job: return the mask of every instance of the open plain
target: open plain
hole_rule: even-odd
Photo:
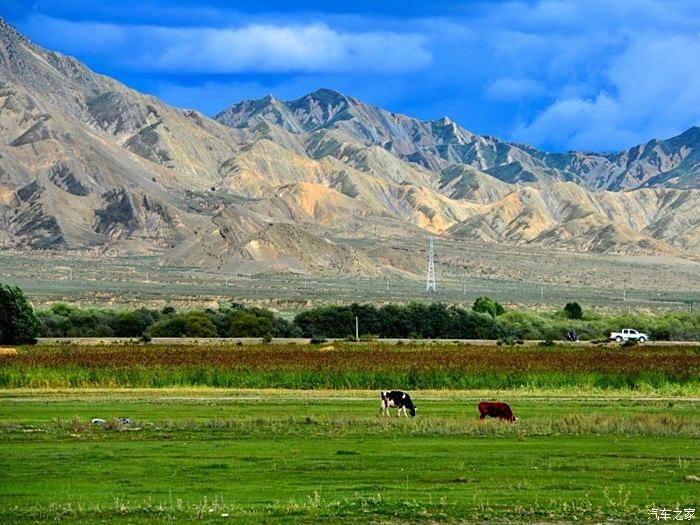
[[[2,355],[0,402],[0,522],[122,523],[187,522],[224,523],[383,523],[534,522],[646,523],[652,509],[700,509],[700,382],[700,355],[696,347],[590,348],[508,348],[459,345],[394,345],[335,343],[323,345],[214,345],[58,345],[17,348],[17,352]],[[388,386],[409,388],[418,410],[416,418],[380,417],[379,390]],[[514,424],[478,419],[477,402],[492,399],[508,401],[519,420]]]
[[[296,311],[321,304],[348,304],[354,302],[381,304],[413,301],[471,305],[477,297],[488,296],[504,304],[542,308],[561,307],[569,301],[577,301],[588,308],[619,311],[688,309],[691,302],[700,299],[700,262],[672,257],[617,256],[581,253],[525,246],[517,247],[474,242],[437,239],[436,244],[437,293],[427,293],[423,274],[397,272],[388,267],[377,267],[378,275],[348,276],[326,273],[281,273],[243,274],[166,265],[158,256],[130,257],[103,257],[85,254],[63,255],[20,252],[0,254],[0,279],[21,286],[36,305],[62,301],[85,305],[201,307],[236,301],[267,306],[281,312]],[[426,242],[400,239],[366,239],[359,242],[385,252],[388,257],[426,259]]]

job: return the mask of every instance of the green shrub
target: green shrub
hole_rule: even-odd
[[[229,337],[263,337],[272,333],[274,329],[272,317],[264,314],[257,310],[249,309],[251,310],[234,310],[227,315],[228,325],[228,330],[226,335]]]
[[[583,311],[580,305],[576,302],[570,302],[565,305],[564,310],[566,316],[570,319],[582,319],[583,315]]]
[[[138,337],[143,334],[147,327],[145,320],[135,311],[127,312],[119,312],[113,319],[111,326],[116,337]]]
[[[476,312],[489,314],[493,318],[494,318],[505,313],[505,308],[499,303],[495,301],[488,297],[478,297],[475,301],[471,309]]]
[[[154,324],[148,331],[148,336],[153,337],[217,337],[218,335],[215,326],[206,314],[202,312],[194,311],[182,314],[178,314],[168,319],[162,320]]]

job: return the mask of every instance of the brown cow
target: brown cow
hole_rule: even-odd
[[[501,420],[506,420],[512,423],[518,420],[513,415],[511,409],[508,404],[500,402],[481,402],[478,406],[481,421],[488,416],[493,417],[497,417]]]

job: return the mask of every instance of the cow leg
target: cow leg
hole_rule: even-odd
[[[380,410],[384,416],[390,417],[390,413],[389,409],[390,407],[390,403],[388,399],[382,399],[381,402]]]

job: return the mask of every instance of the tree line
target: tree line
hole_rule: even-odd
[[[359,319],[359,335],[388,338],[501,338],[511,334],[489,314],[437,303],[431,304],[412,303],[405,305],[387,305],[378,308],[372,305],[328,306],[311,309],[297,314],[292,321],[276,316],[269,309],[232,303],[215,309],[194,310],[178,312],[172,306],[160,310],[141,308],[134,310],[120,310],[87,308],[58,304],[37,312],[39,337],[286,337],[323,338],[346,338],[355,334],[355,317]]]
[[[147,340],[153,337],[243,337],[280,338],[297,337],[321,339],[354,337],[357,318],[360,338],[513,339],[562,340],[568,329],[574,329],[581,339],[605,339],[610,332],[627,326],[649,333],[653,340],[700,340],[700,315],[686,312],[672,312],[660,315],[645,315],[637,314],[614,316],[585,312],[577,302],[568,303],[562,310],[542,313],[517,309],[509,309],[487,297],[479,297],[470,308],[439,303],[390,304],[378,307],[371,304],[331,305],[306,310],[289,319],[278,316],[268,309],[235,303],[221,305],[217,308],[178,311],[172,305],[161,309],[138,308],[130,310],[122,309],[86,308],[59,303],[35,312],[20,289],[0,283],[0,344],[30,342],[39,337],[139,337]]]

